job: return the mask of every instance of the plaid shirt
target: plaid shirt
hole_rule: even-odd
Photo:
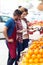
[[[16,30],[18,31],[19,29],[19,31],[23,30],[22,24],[20,20],[16,22]],[[17,41],[21,43],[23,43],[22,33],[17,32]]]

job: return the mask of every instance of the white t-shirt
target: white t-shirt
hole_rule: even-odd
[[[24,20],[21,20],[23,28],[23,29],[27,29],[27,25]],[[24,33],[23,31],[23,35],[27,34],[27,31],[25,31]]]

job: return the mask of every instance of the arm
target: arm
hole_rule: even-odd
[[[17,30],[17,33],[22,33],[28,30],[26,29],[22,29],[24,30]]]
[[[13,39],[9,39],[7,33],[8,28],[5,26],[4,25],[3,33],[5,37],[8,42],[13,42]]]
[[[20,27],[20,22],[18,22],[17,21],[16,26],[17,33],[22,33],[26,31],[26,29],[22,29],[21,27],[23,26]]]
[[[13,42],[13,39],[9,39],[7,33],[8,28],[5,26],[3,30],[3,33],[5,37],[8,42]]]
[[[8,40],[7,29],[9,29],[5,26],[4,25],[3,33],[6,39],[7,40]]]

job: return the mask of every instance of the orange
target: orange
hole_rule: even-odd
[[[43,49],[40,49],[39,52],[41,54],[43,54]]]
[[[40,63],[40,65],[43,65],[43,63]]]
[[[23,65],[28,65],[28,63],[24,63]]]
[[[36,55],[34,53],[32,56],[32,59],[36,58]]]
[[[34,53],[32,52],[34,51],[30,50],[29,49],[28,54],[32,55]]]
[[[28,62],[28,59],[24,57],[23,56],[23,60],[22,58],[23,62]]]
[[[28,65],[33,65],[33,63],[29,63]]]
[[[27,53],[25,57],[28,59],[30,59],[31,56],[28,54]]]
[[[33,44],[36,44],[36,41],[33,41]]]
[[[43,54],[41,56],[43,59]]]
[[[40,45],[41,43],[42,45],[43,41],[40,41]]]
[[[41,55],[39,54],[37,54],[37,58],[41,58]]]
[[[43,37],[42,37],[38,40],[42,41],[43,39]]]
[[[43,63],[43,58],[40,58],[39,62],[40,60],[40,63]]]
[[[38,49],[36,49],[35,51],[34,49],[34,54],[38,54]]]
[[[29,59],[29,63],[33,63],[33,59]]]
[[[38,59],[36,57],[34,60],[34,63],[38,63]]]
[[[38,65],[38,63],[33,63],[33,65]]]

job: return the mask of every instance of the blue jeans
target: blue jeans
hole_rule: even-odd
[[[23,51],[23,43],[17,42],[17,53],[18,51],[17,58],[17,62],[19,60],[20,56],[20,52]]]
[[[24,39],[23,42],[23,50],[28,47],[28,45],[29,39]]]

